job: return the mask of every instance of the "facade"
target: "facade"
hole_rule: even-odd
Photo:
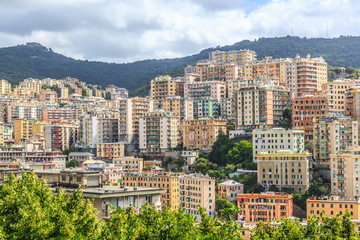
[[[359,183],[360,185],[359,176],[359,170],[360,148],[349,148],[349,149],[330,155],[330,163],[331,177],[330,175],[331,183],[331,194],[340,196],[344,198],[359,199],[360,195],[359,190]]]
[[[318,120],[318,119],[326,117],[328,113],[328,108],[329,104],[328,99],[324,96],[317,96],[309,95],[304,97],[296,98],[292,99],[292,121],[293,129],[302,130],[305,132],[305,143],[313,139],[313,119]]]
[[[48,122],[64,120],[71,121],[77,121],[79,118],[79,111],[78,109],[62,108],[47,108],[42,111],[42,119],[45,121],[50,121]]]
[[[173,209],[178,209],[180,205],[179,181],[179,177],[171,174],[155,174],[149,173],[147,174],[144,173],[140,174],[134,174],[128,175],[123,177],[121,184],[126,187],[130,186],[131,187],[142,187],[159,188],[165,191],[161,195],[161,202],[162,207],[169,206]]]
[[[319,166],[329,168],[330,166],[330,154],[335,154],[340,151],[344,150],[349,147],[359,147],[358,130],[358,122],[354,121],[350,118],[344,118],[323,118],[319,120],[314,119],[313,126],[313,142],[314,150],[313,154],[315,161]]]
[[[227,199],[227,200],[232,202],[237,201],[237,196],[244,193],[244,185],[232,180],[229,180],[218,184],[218,197],[221,198]]]
[[[241,213],[237,218],[248,223],[257,223],[262,220],[264,223],[268,223],[273,220],[277,220],[279,221],[283,218],[293,217],[293,199],[292,195],[270,192],[257,194],[255,193],[243,194],[239,194],[237,200],[237,205],[240,209]]]
[[[128,90],[124,88],[118,88],[113,92],[111,92],[111,100],[117,100],[125,98],[128,98]]]
[[[146,160],[148,161],[143,161],[143,169],[147,169],[156,168],[156,167],[161,168],[162,165],[162,161],[152,160]]]
[[[167,75],[163,76],[159,76],[152,80],[151,79],[150,85],[151,83],[150,95],[151,99],[156,103],[156,106],[162,106],[162,103],[167,97],[172,96],[176,96],[177,90],[176,92],[177,87],[177,83],[176,79],[174,79]]]
[[[257,156],[258,183],[268,186],[274,185],[280,189],[280,190],[284,188],[291,189],[292,191],[305,192],[308,188],[310,184],[312,168],[312,156],[309,152],[294,153],[294,152],[285,150],[272,153],[259,153]]]
[[[217,81],[207,81],[205,82],[187,82],[184,87],[184,94],[185,98],[188,98],[194,100],[200,100],[204,98],[209,98],[216,99],[219,103],[222,98],[226,97],[226,84],[225,82]]]
[[[192,106],[193,110],[192,114],[193,118],[191,119],[211,118],[220,118],[220,105],[217,99],[207,98],[206,97],[201,99],[191,101],[193,102]]]
[[[345,105],[346,109],[345,114],[350,117],[354,120],[359,122],[360,120],[360,88],[357,87],[349,90],[348,91],[346,95],[346,100]]]
[[[121,157],[115,158],[113,160],[114,165],[118,167],[122,167],[123,171],[130,172],[141,172],[143,169],[143,159],[141,158],[136,158],[132,156],[125,156]]]
[[[185,149],[192,150],[211,151],[213,143],[216,141],[217,137],[220,133],[226,134],[226,120],[222,119],[199,119],[197,120],[183,120],[182,124],[183,146],[187,148]]]
[[[249,50],[235,50],[224,52],[226,51],[218,51],[218,50],[209,53],[209,59],[215,61],[216,66],[222,66],[226,64],[232,64],[241,65],[246,63],[251,62],[256,60],[256,52]]]
[[[334,217],[338,215],[343,216],[346,210],[348,210],[350,214],[350,219],[356,219],[356,220],[360,219],[360,201],[353,199],[343,199],[337,196],[333,196],[326,199],[316,199],[318,198],[308,199],[306,202],[307,216],[314,215],[320,219],[320,213],[323,212],[326,217]]]
[[[253,155],[253,161],[256,162],[258,153],[263,152],[272,153],[283,150],[290,150],[296,153],[304,152],[304,131],[300,130],[296,130],[280,128],[273,128],[271,129],[255,129],[252,131]]]
[[[185,213],[189,213],[196,217],[196,221],[201,221],[201,217],[198,211],[198,205],[205,208],[207,213],[211,218],[215,218],[215,180],[207,176],[200,174],[191,174],[186,176],[182,176],[180,179],[180,203]]]
[[[51,102],[53,103],[57,102],[57,94],[56,92],[49,89],[44,89],[46,90],[41,91],[39,95],[39,97],[38,97],[40,102]]]
[[[349,90],[355,88],[355,82],[351,80],[336,80],[332,82],[328,82],[322,85],[322,95],[326,96],[328,98],[329,102],[329,107],[328,111],[331,113],[339,113],[344,115],[346,110],[346,104],[345,106],[346,99],[349,94]]]
[[[167,113],[162,110],[154,110],[156,111],[146,113],[139,120],[139,148],[141,153],[146,155],[155,157],[158,156],[163,156],[164,152],[168,150],[176,147],[179,143],[179,117],[173,117],[171,113]]]
[[[153,101],[145,98],[134,97],[132,98],[123,99],[119,100],[119,140],[129,143],[138,141],[139,133],[139,120],[145,112],[153,111]]]
[[[14,142],[17,143],[26,140],[35,135],[44,132],[45,123],[41,122],[42,121],[23,119],[17,119],[15,120],[14,121]]]
[[[166,112],[171,112],[173,117],[179,117],[179,119],[192,119],[192,117],[193,101],[185,99],[179,96],[170,96],[172,97],[167,97],[163,102],[162,109]]]
[[[4,146],[4,132],[5,126],[3,122],[0,122],[0,146]]]
[[[55,149],[63,151],[66,149],[68,149],[75,144],[78,139],[79,141],[79,125],[61,124],[53,124],[49,125],[45,125],[45,145],[47,149]]]
[[[11,94],[11,84],[6,80],[2,79],[1,81],[0,79],[0,95],[6,95],[10,96]]]
[[[123,143],[117,142],[119,143],[105,143],[97,144],[96,149],[97,147],[96,154],[97,159],[103,160],[107,162],[111,162],[115,159],[121,158],[125,156],[125,150],[124,143]]]
[[[94,155],[88,152],[71,152],[68,156],[68,161],[71,161],[73,159],[77,160],[78,164],[78,166],[81,166],[83,162],[87,161],[92,160],[94,159]]]
[[[285,108],[289,106],[290,98],[290,94],[289,90],[283,87],[274,85],[261,85],[259,86],[256,85],[252,86],[239,88],[238,90],[234,92],[234,100],[230,101],[232,105],[231,108],[231,114],[228,118],[232,119],[237,129],[247,129],[266,128],[270,128],[278,125],[280,120],[282,119],[282,115]]]
[[[196,161],[199,156],[199,152],[197,151],[185,150],[183,151],[182,152],[181,156],[185,161],[186,165],[191,165],[195,164]]]

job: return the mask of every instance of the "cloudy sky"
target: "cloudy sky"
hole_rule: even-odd
[[[336,37],[340,35],[360,36],[360,1],[355,0],[207,0],[0,0],[0,47],[6,47],[33,41],[38,42],[62,54],[78,59],[98,60],[112,62],[129,62],[139,60],[179,57],[197,53],[205,48],[231,44],[246,39],[253,40],[260,37],[286,36],[292,34],[303,37],[326,37],[326,26],[328,26],[328,37]]]

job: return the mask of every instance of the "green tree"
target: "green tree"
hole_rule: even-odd
[[[106,92],[105,95],[105,99],[107,100],[111,100],[111,93],[110,92]]]
[[[243,165],[243,164],[252,162],[253,154],[253,147],[251,143],[245,140],[242,140],[242,141],[234,143],[232,148],[226,153],[227,164],[239,164]]]
[[[33,172],[27,173],[23,172],[22,178],[16,179],[12,174],[0,187],[0,228],[7,239],[99,239],[101,232],[101,224],[96,215],[96,210],[90,202],[83,199],[81,190],[74,191],[72,195],[68,195],[61,189],[55,194],[51,191],[50,186],[46,184],[45,180],[39,179]]]
[[[355,71],[355,69],[354,68],[350,66],[351,67],[347,67],[345,71],[348,75],[349,73],[349,75],[354,73]]]
[[[73,159],[68,162],[66,162],[66,168],[74,168],[78,166],[78,161],[75,159]]]
[[[306,149],[309,153],[313,153],[313,150],[314,146],[313,141],[308,141],[305,145],[305,151]]]
[[[282,119],[280,121],[280,126],[287,129],[291,128],[292,124],[292,110],[291,106],[289,106],[285,108],[283,112]]]
[[[280,191],[278,187],[275,186],[277,185],[272,185],[269,187],[269,191],[277,192],[281,192]]]
[[[221,217],[227,220],[229,219],[233,219],[239,212],[239,208],[237,207],[231,202],[226,199],[218,198],[215,202],[217,212],[219,213]]]
[[[255,193],[260,193],[265,191],[265,189],[261,184],[257,183],[252,187],[252,192]]]
[[[197,172],[206,173],[208,169],[208,160],[207,160],[203,158],[198,158],[195,165],[195,171]]]

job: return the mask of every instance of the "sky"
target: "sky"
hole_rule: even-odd
[[[103,61],[120,63],[151,59],[173,58],[195,54],[206,48],[233,44],[243,40],[252,40],[262,37],[278,37],[290,35],[305,37],[337,37],[341,35],[359,36],[360,27],[360,1],[356,0],[60,0],[0,0],[0,47],[14,46],[28,42],[38,42],[54,51],[76,59]]]

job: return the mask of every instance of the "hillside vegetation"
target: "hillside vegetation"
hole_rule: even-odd
[[[320,38],[310,38],[312,39],[286,36],[288,37],[270,38],[263,38],[253,41],[246,40],[227,46],[206,49],[197,54],[180,58],[156,60],[147,60],[121,64],[76,60],[54,52],[52,50],[42,46],[35,46],[19,45],[14,47],[0,48],[0,77],[8,80],[14,84],[28,77],[39,78],[51,77],[52,78],[61,78],[69,76],[74,77],[91,84],[97,84],[103,86],[112,84],[132,90],[136,90],[131,93],[143,95],[147,93],[148,86],[142,86],[156,76],[163,74],[169,74],[172,76],[179,76],[183,75],[183,68],[189,64],[194,64],[199,60],[207,58],[210,51],[219,50],[229,51],[228,50],[248,49],[256,51],[259,60],[266,56],[273,56],[274,58],[285,57],[293,57],[297,54],[304,56],[308,54],[314,57],[323,56],[330,66],[349,67],[347,66],[360,67],[360,37],[353,37],[351,36],[328,39]]]

